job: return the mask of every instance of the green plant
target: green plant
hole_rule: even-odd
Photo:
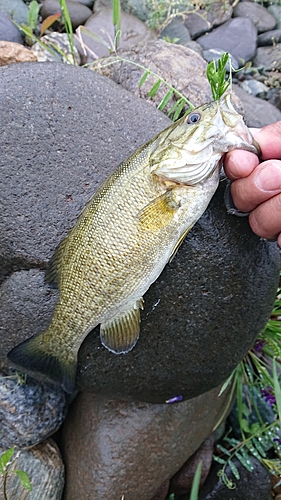
[[[13,460],[12,458],[15,453],[14,446],[5,452],[0,456],[0,473],[3,483],[3,490],[4,500],[8,500],[7,493],[7,484],[8,478],[15,474],[16,474],[23,488],[25,488],[28,492],[32,491],[31,481],[27,473],[21,470],[13,470],[13,466],[18,458],[17,453]]]
[[[224,484],[230,489],[235,488],[235,482],[227,476],[227,466],[231,471],[235,479],[240,480],[239,472],[233,461],[235,457],[247,470],[252,471],[253,465],[249,456],[254,456],[274,475],[281,479],[281,396],[280,381],[281,349],[281,289],[279,287],[271,317],[252,348],[247,355],[239,364],[226,383],[224,387],[231,381],[233,389],[231,393],[232,397],[236,389],[236,396],[239,426],[241,435],[241,439],[234,438],[229,428],[221,443],[217,444],[217,451],[213,459],[222,465],[219,475]],[[274,413],[274,420],[270,423],[263,421],[259,411],[254,396],[257,392],[270,407]],[[254,422],[250,423],[249,418],[254,410],[256,417]],[[246,393],[246,404],[243,398],[243,388]]]

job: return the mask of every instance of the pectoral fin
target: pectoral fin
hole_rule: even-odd
[[[142,307],[142,298],[133,308],[100,325],[100,338],[103,345],[110,351],[116,354],[128,353],[135,345],[139,337],[140,309],[138,308]]]
[[[145,230],[158,230],[166,226],[171,220],[179,207],[174,198],[172,189],[169,189],[152,201],[141,210],[138,215],[140,223]]]

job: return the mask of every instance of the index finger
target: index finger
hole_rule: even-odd
[[[259,144],[261,149],[262,156],[261,160],[274,159],[281,159],[281,121],[279,121],[259,129],[251,129],[252,134]],[[226,154],[224,161],[224,169],[226,174],[230,180],[234,180],[246,177],[251,174],[259,163],[259,160],[257,156],[246,151],[240,150],[235,150]]]

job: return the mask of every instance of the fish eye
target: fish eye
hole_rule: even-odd
[[[187,123],[190,124],[194,124],[201,120],[201,114],[197,112],[192,112],[194,113],[190,113],[187,118]]]

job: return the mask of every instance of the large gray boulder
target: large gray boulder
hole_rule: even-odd
[[[150,105],[138,99],[109,80],[86,69],[59,64],[27,64],[1,68],[0,114],[5,117],[5,127],[0,137],[2,183],[1,235],[0,251],[4,283],[2,287],[0,360],[4,360],[8,349],[44,328],[50,319],[54,303],[48,287],[43,284],[43,270],[57,245],[73,224],[86,201],[115,166],[139,145],[170,123],[168,119]],[[78,388],[110,396],[136,399],[160,404],[173,396],[192,398],[217,386],[227,377],[246,353],[270,315],[277,285],[280,262],[279,251],[275,243],[269,243],[255,236],[250,229],[247,220],[228,215],[223,200],[224,185],[221,185],[209,208],[190,233],[176,256],[146,294],[139,342],[129,354],[117,356],[101,346],[98,328],[91,333],[82,345],[79,356]]]

